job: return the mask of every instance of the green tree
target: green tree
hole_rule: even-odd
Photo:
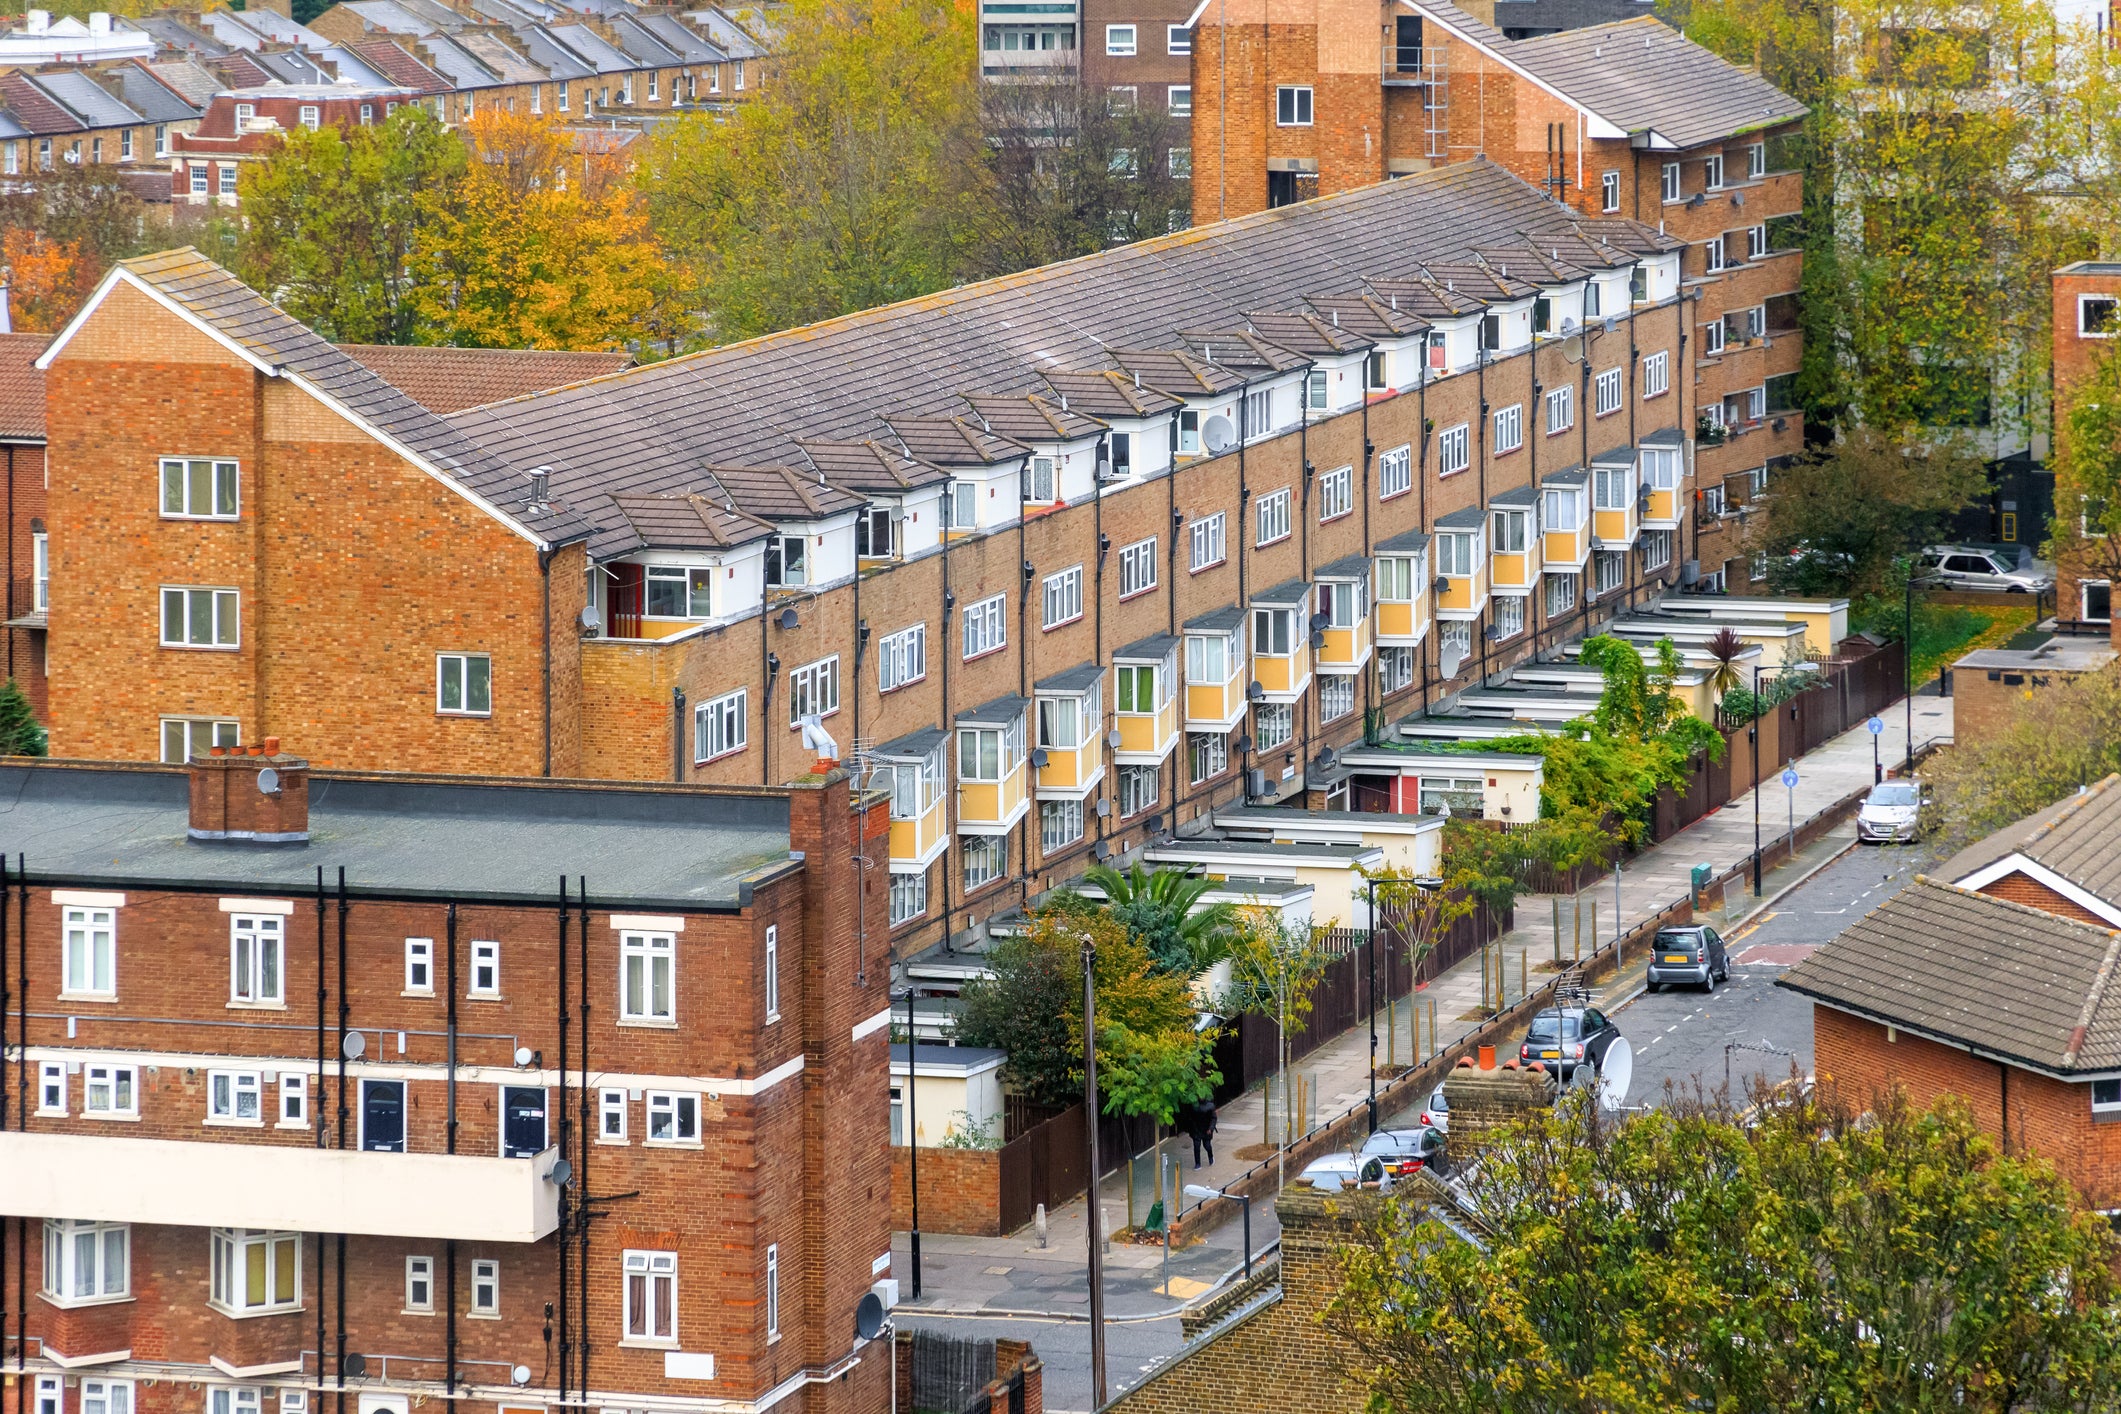
[[[1276,1147],[1280,1181],[1286,1182],[1287,1139],[1293,1127],[1293,1114],[1287,1079],[1290,1034],[1304,1026],[1311,1012],[1312,994],[1330,959],[1323,945],[1323,931],[1307,923],[1290,922],[1278,910],[1261,907],[1241,909],[1229,942],[1230,982],[1213,1003],[1218,1013],[1227,1016],[1254,1014],[1269,1018],[1276,1027],[1277,1069],[1284,1105],[1281,1141]]]
[[[1325,1318],[1357,1351],[1349,1373],[1371,1386],[1370,1409],[1418,1414],[1551,1414],[1555,1411],[1801,1410],[1832,1414],[1879,1410],[2001,1414],[2108,1409],[2121,1391],[2121,1314],[2114,1302],[2114,1234],[2041,1159],[2000,1152],[1955,1098],[1921,1112],[1896,1095],[1878,1098],[1869,1113],[1789,1094],[1767,1097],[1748,1123],[1707,1107],[1669,1104],[1616,1124],[1580,1097],[1492,1141],[1466,1185],[1472,1220],[1448,1230],[1423,1208],[1390,1200],[1339,1254],[1345,1285]]]
[[[408,103],[380,125],[293,130],[268,162],[245,164],[239,187],[245,221],[238,247],[238,271],[251,285],[268,293],[288,313],[334,341],[398,344],[423,342],[424,325],[416,299],[413,258],[427,229],[446,206],[465,168],[465,146],[424,108]]]
[[[688,271],[694,297],[717,341],[741,339],[941,289],[953,283],[980,212],[978,189],[986,157],[978,131],[974,8],[938,0],[792,0],[776,9],[776,60],[760,92],[730,113],[686,116],[657,136],[642,177],[654,224]]]
[[[0,687],[0,756],[47,756],[48,740],[46,731],[37,721],[26,695],[16,679],[10,678]]]
[[[2049,460],[2055,475],[2055,516],[2046,553],[2089,577],[2104,577],[2111,583],[2121,583],[2121,361],[2109,351],[2101,354],[2084,377],[2063,393],[2055,453]]]
[[[1221,957],[1237,918],[1236,905],[1226,902],[1202,906],[1199,900],[1217,886],[1214,880],[1179,869],[1147,870],[1138,860],[1123,872],[1103,864],[1091,865],[1083,878],[1106,895],[1105,911],[1125,925],[1129,932],[1150,951],[1159,969],[1188,978],[1206,969]]]
[[[1810,452],[1776,472],[1765,516],[1748,527],[1748,547],[1767,556],[1769,584],[1778,592],[1808,595],[1864,596],[1897,594],[1904,580],[1898,562],[1908,551],[1941,537],[1951,515],[1987,493],[1986,464],[1970,450],[1952,443],[1917,451],[1873,430],[1853,429],[1829,447]]]
[[[1742,683],[1742,675],[1736,661],[1746,654],[1749,645],[1728,626],[1721,628],[1702,649],[1716,665],[1711,669],[1708,687],[1720,700]]]

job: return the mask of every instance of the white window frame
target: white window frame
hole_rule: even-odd
[[[486,717],[492,716],[492,687],[491,656],[483,653],[446,652],[437,654],[437,683],[436,710],[439,715]],[[473,689],[481,683],[481,675],[474,666],[484,664],[483,679],[486,700],[483,706],[474,705],[478,696]],[[449,705],[452,685],[456,691],[456,706]]]
[[[1356,700],[1354,674],[1329,674],[1319,677],[1320,720],[1329,724],[1354,713]]]
[[[1414,650],[1411,645],[1385,645],[1377,648],[1377,672],[1379,695],[1383,697],[1406,689],[1413,684]]]
[[[1602,417],[1620,411],[1624,403],[1623,370],[1616,367],[1598,372],[1594,378],[1595,416]]]
[[[1122,547],[1119,552],[1118,598],[1123,601],[1158,588],[1158,537],[1152,536]]]
[[[134,1064],[88,1063],[83,1065],[82,1112],[83,1118],[135,1120],[140,1117],[139,1070]]]
[[[1513,404],[1493,411],[1493,453],[1500,455],[1520,449],[1523,445],[1522,404]]]
[[[1291,489],[1286,487],[1260,496],[1256,505],[1256,531],[1255,548],[1262,548],[1288,538],[1291,533]]]
[[[622,1252],[623,1297],[622,1304],[624,1338],[621,1345],[677,1348],[679,1342],[677,1332],[677,1253],[628,1249]]]
[[[889,692],[925,680],[925,622],[884,636],[879,642],[879,692]]]
[[[1083,566],[1077,565],[1044,578],[1042,582],[1042,630],[1049,631],[1081,619],[1084,613],[1082,588]]]
[[[1058,501],[1058,478],[1056,458],[1048,455],[1036,455],[1029,458],[1025,472],[1026,486],[1024,499],[1028,505],[1051,505]]]
[[[1602,213],[1613,213],[1620,210],[1621,174],[1618,170],[1607,170],[1601,175]]]
[[[208,1072],[206,1123],[261,1128],[265,1120],[264,1073],[256,1070],[214,1069]],[[246,1099],[251,1113],[244,1113]]]
[[[1255,752],[1264,752],[1282,747],[1292,740],[1294,718],[1293,703],[1255,703],[1252,710]]]
[[[767,1024],[776,1023],[781,1018],[780,961],[777,924],[770,924],[766,927],[763,943],[762,977]]]
[[[1138,50],[1138,27],[1134,24],[1106,24],[1105,29],[1105,54],[1110,57],[1135,57]]]
[[[768,1245],[766,1253],[766,1295],[765,1312],[767,1340],[770,1344],[780,1339],[780,1277],[777,1243]]]
[[[403,996],[432,996],[435,992],[434,938],[406,938],[405,943],[405,966]]]
[[[1167,111],[1174,116],[1190,116],[1192,112],[1192,96],[1193,90],[1191,85],[1172,84],[1167,87]]]
[[[1673,531],[1666,529],[1645,529],[1641,541],[1644,569],[1653,570],[1669,567],[1672,557]]]
[[[1050,855],[1083,839],[1086,829],[1084,802],[1079,799],[1040,802],[1040,846],[1043,855]]]
[[[961,619],[962,659],[968,662],[1006,648],[1006,593],[990,596],[965,607]]]
[[[1523,597],[1509,596],[1497,596],[1494,600],[1493,624],[1496,630],[1498,640],[1506,640],[1523,632],[1526,624],[1525,603]]]
[[[1669,351],[1660,350],[1644,355],[1642,359],[1642,396],[1645,400],[1669,392]]]
[[[641,597],[642,619],[657,622],[698,622],[712,617],[714,569],[709,565],[643,565]],[[680,613],[657,613],[654,609],[672,606],[656,604],[653,591],[660,589],[667,593],[674,588]]]
[[[1228,738],[1223,732],[1193,732],[1188,734],[1188,776],[1190,785],[1198,786],[1224,773],[1228,768]]]
[[[432,1315],[435,1310],[434,1258],[430,1255],[408,1255],[405,1260],[405,1297],[402,1315]]]
[[[80,1385],[79,1414],[132,1414],[137,1407],[135,1380],[122,1378],[84,1378]],[[283,1401],[281,1414],[290,1414]],[[130,129],[125,134],[129,146]]]
[[[597,1141],[601,1143],[622,1144],[627,1143],[628,1117],[628,1094],[625,1088],[612,1087],[599,1090]]]
[[[1682,191],[1681,164],[1677,162],[1662,163],[1661,176],[1661,199],[1665,204],[1683,200]]]
[[[1573,387],[1565,384],[1545,393],[1545,432],[1551,436],[1568,430],[1574,427]]]
[[[621,931],[620,948],[619,1006],[621,1023],[675,1025],[675,933],[628,930]],[[662,993],[658,1005],[658,987]]]
[[[1003,836],[968,836],[961,839],[959,847],[963,889],[967,894],[995,883],[1007,876],[1007,839]]]
[[[1763,179],[1767,172],[1766,143],[1756,143],[1746,146],[1746,180],[1755,181]]]
[[[276,1128],[308,1128],[309,1076],[296,1072],[281,1072],[278,1077],[277,1115]]]
[[[493,1259],[473,1260],[470,1287],[470,1302],[467,1314],[472,1317],[495,1318],[500,1317],[500,1262]]]
[[[1470,425],[1465,422],[1441,430],[1438,436],[1438,477],[1442,478],[1467,471],[1470,466]]]
[[[700,1147],[700,1096],[697,1092],[649,1090],[645,1097],[644,1144],[653,1147]],[[667,1133],[658,1135],[657,1128],[659,1120],[666,1127]]]
[[[476,940],[471,943],[469,978],[467,997],[474,999],[498,999],[501,995],[499,943],[494,940]]]
[[[1182,24],[1167,24],[1167,55],[1190,55],[1192,51],[1192,37],[1190,28]]]
[[[287,957],[285,920],[275,914],[237,914],[230,917],[230,1003],[234,1005],[284,1009],[286,1002],[286,965]]]
[[[68,1113],[68,1092],[70,1087],[64,1062],[46,1061],[39,1064],[38,1098],[35,1114],[41,1117],[65,1117]]]
[[[1757,261],[1768,255],[1767,228],[1765,224],[1757,224],[1746,228],[1747,248],[1747,261]]]
[[[301,1309],[303,1281],[301,1235],[293,1232],[216,1228],[210,1231],[210,1305],[230,1316],[247,1317]],[[247,1286],[248,1252],[254,1245],[266,1248],[266,1285],[255,1294]],[[291,1290],[283,1291],[278,1287],[275,1258],[284,1247],[289,1253]]]
[[[2077,299],[2077,333],[2080,338],[2112,339],[2121,333],[2121,292],[2080,294]],[[2104,330],[2093,328],[2088,322],[2087,309],[2095,304],[2108,307],[2108,325]]]
[[[231,587],[163,585],[160,592],[161,610],[159,626],[161,647],[196,651],[235,651],[240,649],[241,619],[239,590]],[[205,605],[208,610],[208,641],[196,642],[191,637],[195,600],[206,595]],[[178,616],[182,636],[173,639],[170,635],[173,606]]]
[[[1209,515],[1196,517],[1189,525],[1189,572],[1198,573],[1225,563],[1227,558],[1226,513],[1218,511]]]
[[[694,708],[694,761],[697,766],[744,750],[748,745],[748,687],[739,689],[698,704]]]
[[[1377,465],[1379,498],[1382,502],[1412,490],[1412,450],[1410,445],[1402,445],[1379,454]]]
[[[240,464],[235,460],[216,458],[164,457],[159,459],[161,519],[171,519],[231,521],[241,519]],[[208,484],[203,488],[208,504],[203,510],[193,504],[194,494],[202,489],[194,484],[194,479],[203,467]],[[230,509],[220,510],[224,477]]]
[[[890,889],[890,922],[893,927],[901,926],[925,916],[927,909],[927,875],[925,871],[906,873],[892,873]]]
[[[1438,531],[1435,537],[1437,571],[1440,576],[1450,578],[1471,578],[1479,571],[1482,554],[1482,532],[1475,530]]]
[[[82,1220],[48,1219],[43,1224],[44,1256],[41,1295],[52,1304],[67,1309],[130,1300],[130,1228],[128,1224]],[[78,1291],[85,1277],[90,1290]],[[111,1275],[114,1264],[118,1270],[114,1282]]]
[[[1128,819],[1155,809],[1159,801],[1160,767],[1145,765],[1123,765],[1118,768],[1118,813],[1121,819]]]
[[[1353,466],[1345,466],[1322,473],[1318,478],[1319,523],[1324,524],[1350,514],[1354,510]]]
[[[1707,322],[1703,327],[1703,347],[1702,351],[1705,356],[1714,356],[1723,353],[1725,345],[1725,329],[1721,318]]]
[[[208,1390],[207,1414],[261,1414],[263,1391],[258,1385],[213,1386]]]
[[[1325,412],[1329,410],[1329,374],[1326,369],[1314,368],[1306,374],[1304,390],[1304,408],[1306,412]]]
[[[1724,188],[1724,156],[1720,153],[1704,156],[1704,190],[1711,192]]]
[[[1278,85],[1276,91],[1276,126],[1281,127],[1309,127],[1314,125],[1315,113],[1315,98],[1312,85]]]
[[[62,909],[62,997],[73,998],[115,999],[116,908],[67,905]]]
[[[1705,273],[1721,273],[1727,266],[1725,241],[1721,233],[1703,242],[1704,260]]]

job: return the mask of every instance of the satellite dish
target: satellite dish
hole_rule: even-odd
[[[514,1365],[510,1371],[512,1383],[518,1387],[525,1386],[529,1383],[533,1373],[527,1365]]]
[[[555,1161],[545,1178],[557,1187],[565,1188],[570,1185],[573,1174],[571,1163],[563,1158]]]
[[[530,1047],[518,1046],[513,1054],[514,1064],[520,1068],[528,1068],[536,1058],[536,1054]]]
[[[1561,349],[1563,357],[1572,362],[1582,363],[1584,356],[1584,341],[1580,335],[1571,332],[1562,340]],[[1565,322],[1564,329],[1573,331],[1576,323],[1572,320]]]
[[[822,728],[820,715],[811,712],[798,719],[805,749],[815,752],[822,759],[837,760],[839,755],[835,739]]]
[[[1605,1052],[1600,1068],[1598,1098],[1601,1109],[1612,1111],[1622,1109],[1633,1078],[1633,1047],[1625,1037],[1617,1037]]]
[[[585,605],[579,616],[579,621],[583,629],[594,632],[601,630],[603,623],[603,617],[600,610],[594,605]]]
[[[355,1378],[364,1378],[367,1373],[367,1363],[364,1355],[357,1352],[344,1355],[340,1368],[343,1375]]]
[[[278,794],[281,788],[280,777],[275,768],[268,766],[260,770],[256,779],[257,787],[261,794],[268,796]]]
[[[1442,676],[1446,679],[1454,677],[1467,655],[1467,650],[1454,643],[1443,648],[1441,652],[1439,666]]]
[[[857,1305],[855,1316],[856,1332],[861,1339],[874,1340],[882,1333],[885,1319],[885,1309],[879,1296],[873,1291],[864,1294]]]
[[[365,1037],[360,1031],[350,1031],[341,1038],[340,1048],[343,1056],[350,1060],[358,1060],[365,1053]]]
[[[1236,429],[1231,419],[1222,414],[1213,414],[1204,422],[1201,432],[1203,443],[1209,453],[1220,454],[1230,449],[1236,442]]]

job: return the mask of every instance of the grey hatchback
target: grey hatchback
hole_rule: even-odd
[[[1724,942],[1713,928],[1705,925],[1660,929],[1653,943],[1646,988],[1653,993],[1666,985],[1700,985],[1713,993],[1715,985],[1729,979],[1729,960]]]

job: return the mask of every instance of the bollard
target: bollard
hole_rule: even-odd
[[[1042,1250],[1046,1249],[1048,1244],[1048,1222],[1045,1204],[1041,1203],[1036,1205],[1035,1216],[1035,1228],[1038,1247]]]
[[[1519,966],[1519,998],[1521,1002],[1528,994],[1525,953],[1521,950],[1518,956]]]
[[[1557,965],[1561,960],[1560,936],[1561,926],[1561,913],[1559,896],[1555,895],[1552,901],[1553,924],[1552,928],[1553,944],[1553,960]]]
[[[1437,1030],[1436,998],[1430,997],[1428,1009],[1430,1059],[1434,1057],[1438,1052],[1440,1048]]]

